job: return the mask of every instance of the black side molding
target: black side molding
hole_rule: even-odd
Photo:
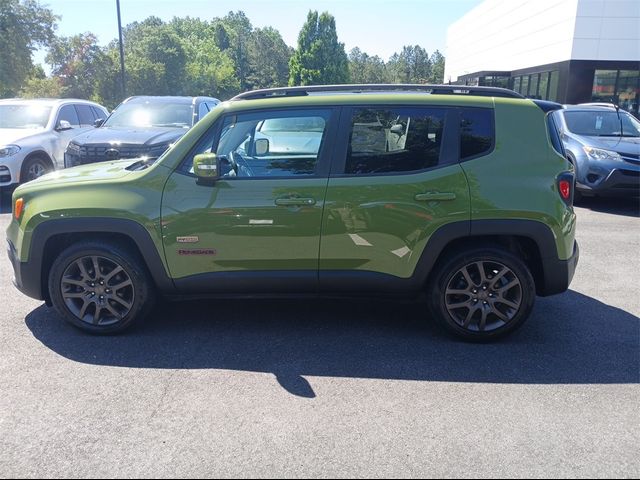
[[[135,243],[155,283],[162,293],[171,293],[175,291],[175,286],[165,270],[160,255],[147,230],[140,224],[132,220],[96,217],[98,218],[77,218],[49,220],[38,225],[34,230],[29,251],[29,261],[20,263],[21,272],[21,290],[30,297],[41,300],[47,297],[46,286],[46,280],[43,276],[43,269],[46,259],[42,257],[48,240],[58,234],[114,233],[126,236]]]

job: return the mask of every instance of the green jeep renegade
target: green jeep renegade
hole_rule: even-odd
[[[28,296],[43,300],[73,325],[93,333],[119,332],[148,315],[158,294],[166,297],[298,294],[427,296],[430,312],[424,312],[453,333],[470,340],[490,340],[514,330],[529,317],[536,297],[561,293],[568,288],[578,260],[573,207],[574,176],[549,112],[561,105],[526,99],[511,91],[496,88],[410,85],[296,87],[248,92],[218,106],[154,163],[140,159],[90,165],[53,173],[18,188],[13,195],[13,220],[7,231],[8,251],[15,273],[15,285]]]

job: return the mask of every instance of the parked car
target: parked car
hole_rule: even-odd
[[[554,112],[554,117],[557,122],[569,158],[575,166],[576,174],[576,188],[579,194],[594,196],[640,196],[640,123],[633,115],[610,104],[583,104],[581,105],[567,105],[564,109]]]
[[[572,279],[579,255],[575,239],[576,217],[572,206],[574,175],[549,113],[562,105],[527,99],[512,91],[487,87],[442,87],[360,86],[295,87],[245,93],[219,106],[154,163],[128,160],[79,167],[41,178],[17,189],[13,196],[13,219],[6,233],[17,286],[25,294],[53,305],[63,318],[83,330],[100,334],[121,331],[148,315],[158,294],[167,297],[295,294],[427,296],[430,316],[455,335],[474,341],[490,340],[514,331],[529,317],[536,297],[564,293]]]
[[[125,100],[115,110],[98,128],[74,138],[68,146],[65,156],[65,166],[70,167],[83,164],[119,159],[144,157],[151,160],[160,156],[169,146],[180,138],[190,128],[220,103],[218,99],[207,97],[136,96]]]
[[[107,109],[96,103],[75,99],[54,100],[50,99],[8,99],[0,101],[0,187],[7,187],[32,180],[46,173],[64,166],[63,154],[70,139],[83,132],[94,129],[95,120],[104,119],[109,115]]]

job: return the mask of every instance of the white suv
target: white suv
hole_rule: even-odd
[[[53,170],[64,167],[64,152],[71,138],[94,127],[96,120],[108,118],[108,111],[103,106],[89,101],[70,99],[35,99],[31,100],[15,99],[0,100],[0,188],[27,182]]]

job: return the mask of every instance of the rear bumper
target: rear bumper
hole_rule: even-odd
[[[7,240],[7,252],[14,271],[13,283],[18,290],[30,297],[39,300],[44,300],[42,289],[41,276],[41,270],[34,267],[33,263],[27,262],[20,262],[18,258],[16,250],[11,241]]]
[[[548,296],[558,294],[564,292],[568,289],[576,270],[579,259],[579,247],[577,242],[575,242],[572,256],[568,260],[550,259],[543,259],[544,286],[538,291],[538,295],[543,296]]]

